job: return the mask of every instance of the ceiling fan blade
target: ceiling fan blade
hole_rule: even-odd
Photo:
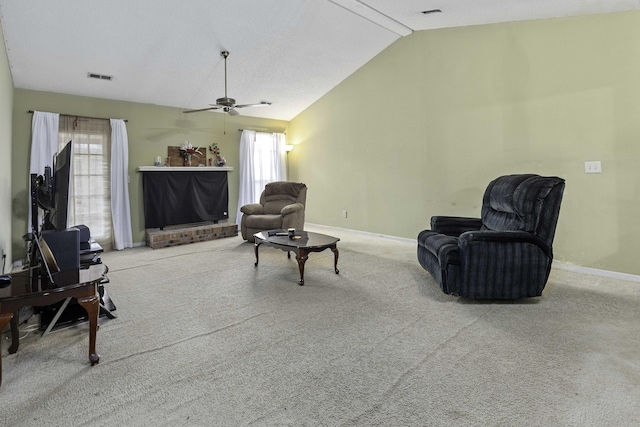
[[[218,109],[222,107],[215,106],[211,106],[213,107],[201,108],[203,109],[188,110],[182,112],[184,113],[189,113],[205,111]]]
[[[235,108],[239,108],[269,106],[273,103],[266,101],[262,101],[258,103],[237,105],[235,104],[236,100],[227,96],[227,59],[229,55],[229,51],[223,51],[219,53],[224,59],[224,75],[225,93],[224,97],[216,99],[216,104],[210,104],[211,107],[201,109],[184,111],[184,113],[189,113],[203,111],[220,109],[232,116],[241,114]]]
[[[252,104],[248,104],[236,105],[235,108],[255,107],[260,107],[269,106],[273,103],[266,101],[260,101],[262,102]]]

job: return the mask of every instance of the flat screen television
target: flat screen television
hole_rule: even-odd
[[[72,154],[72,141],[69,141],[61,151],[56,156],[54,160],[53,189],[53,193],[50,197],[51,201],[45,209],[48,211],[45,217],[44,229],[51,229],[60,231],[67,229],[68,209],[68,204],[70,187]]]

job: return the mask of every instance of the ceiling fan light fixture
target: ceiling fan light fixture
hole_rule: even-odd
[[[236,100],[232,98],[225,96],[226,97],[219,98],[216,100],[216,104],[228,107],[232,107],[236,104]]]

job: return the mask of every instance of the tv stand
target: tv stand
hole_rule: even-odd
[[[104,249],[91,237],[89,228],[84,225],[77,225],[63,230],[57,229],[51,220],[51,214],[53,193],[49,167],[46,167],[44,177],[34,174],[30,174],[31,216],[31,232],[22,237],[29,242],[28,252],[31,293],[62,287],[78,281],[79,272],[97,264],[102,264],[100,257]],[[40,330],[44,330],[43,335],[51,331],[55,325],[72,323],[87,319],[86,311],[79,306],[75,298],[67,298],[52,305],[40,306],[36,309],[40,315]],[[116,309],[103,287],[109,280],[105,275],[98,285],[100,314],[112,319],[117,318],[112,312]],[[44,211],[42,227],[39,223],[39,207]],[[43,238],[49,252],[43,250],[39,240]],[[51,269],[49,264],[57,264],[57,268]],[[62,200],[67,203],[66,198],[55,202],[59,204]]]
[[[102,263],[100,256],[103,252],[103,248],[91,238],[89,228],[83,225],[78,225],[61,232],[43,232],[44,239],[51,248],[53,254],[62,270],[68,269],[73,270],[79,268],[80,271],[90,268],[94,265],[103,265],[105,272],[102,280],[98,283],[99,309],[100,316],[106,316],[111,319],[117,318],[113,312],[116,308],[104,289],[104,285],[109,282],[107,275],[108,267]],[[86,312],[81,308],[76,300],[71,297],[54,304],[40,308],[40,329],[44,336],[57,327],[87,320]],[[61,284],[57,280],[52,286],[56,287]],[[74,247],[74,242],[77,252],[70,248]],[[72,242],[74,235],[77,239]],[[67,272],[62,271],[58,274]]]

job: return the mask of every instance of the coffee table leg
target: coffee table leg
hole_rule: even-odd
[[[78,298],[78,302],[87,312],[89,319],[90,336],[89,339],[89,359],[92,366],[99,363],[100,357],[96,351],[96,338],[98,326],[99,304],[99,299],[97,295],[86,297]]]
[[[337,267],[338,260],[339,256],[339,252],[337,248],[337,246],[332,246],[331,249],[334,254],[334,269],[336,274],[339,274],[339,271]]]
[[[254,266],[258,267],[258,260],[259,262],[258,255],[258,249],[261,243],[256,242],[254,243],[255,249],[256,262],[255,262]]]
[[[308,258],[308,254],[307,251],[301,250],[300,251],[300,252],[296,257],[299,266],[300,278],[299,285],[302,286],[304,285],[304,267],[305,263]]]
[[[6,314],[1,314],[0,317],[0,331],[3,330],[6,325],[10,322],[14,315],[13,313],[8,313]],[[0,356],[0,386],[2,382],[2,371],[1,354]]]

